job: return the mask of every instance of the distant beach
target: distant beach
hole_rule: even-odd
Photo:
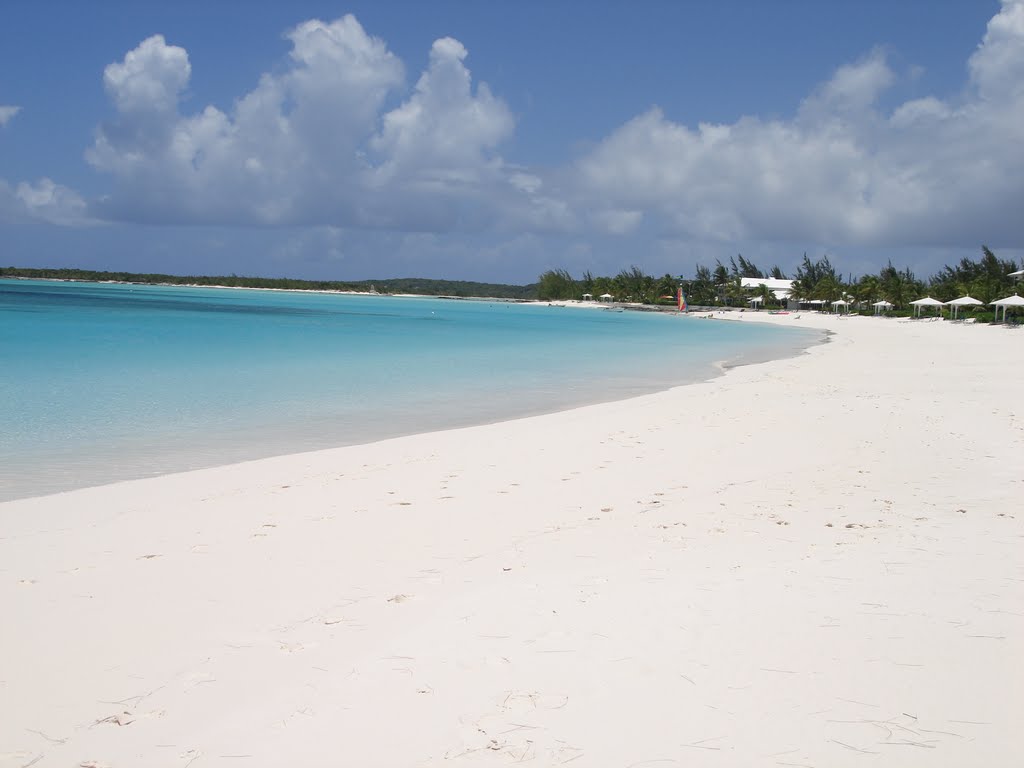
[[[797,356],[733,369],[714,381],[553,414],[240,464],[0,504],[0,596],[11,631],[0,634],[0,766],[359,765],[777,765],[1006,765],[1018,751],[1024,687],[1018,649],[1024,644],[1020,457],[1024,448],[1022,331],[1009,328],[803,314],[780,316],[735,313],[733,323],[771,322],[831,331],[830,341]]]

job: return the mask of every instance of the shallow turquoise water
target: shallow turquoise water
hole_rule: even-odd
[[[265,456],[363,442],[403,434],[488,422],[640,394],[711,376],[715,362],[787,355],[818,338],[806,331],[749,324],[703,322],[653,313],[590,311],[509,303],[200,288],[0,280],[0,500]]]

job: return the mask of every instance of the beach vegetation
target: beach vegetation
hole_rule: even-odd
[[[662,304],[674,304],[677,291],[681,280],[667,273],[658,279],[655,291],[657,295],[656,302]]]
[[[547,270],[540,276],[537,286],[537,295],[539,299],[547,301],[556,300],[568,300],[579,299],[584,291],[576,280],[565,269]]]
[[[741,277],[752,278],[765,278],[768,276],[760,270],[754,263],[744,258],[741,253],[734,259],[730,257],[731,276],[735,278]]]
[[[908,268],[901,270],[896,269],[890,261],[878,274],[881,290],[881,298],[893,304],[897,310],[903,310],[909,307],[910,302],[925,296],[925,287]]]
[[[695,269],[695,275],[693,279],[683,283],[688,302],[696,306],[710,306],[715,304],[717,295],[715,280],[710,268],[698,264]]]
[[[797,268],[794,274],[792,291],[793,295],[805,300],[824,300],[829,301],[836,300],[841,292],[841,282],[839,276],[830,261],[827,255],[812,261],[805,251],[801,264]]]
[[[1016,271],[1016,264],[1012,261],[999,259],[988,247],[983,245],[981,258],[977,261],[964,257],[957,265],[945,267],[931,279],[932,295],[939,300],[948,301],[965,295],[969,295],[987,303],[1005,296],[1013,290],[1012,278],[1007,277],[1010,273]]]
[[[777,264],[766,273],[740,253],[724,262],[718,259],[713,267],[696,264],[692,279],[667,273],[658,279],[634,265],[608,277],[586,272],[577,280],[565,269],[548,269],[532,284],[518,285],[418,278],[400,278],[357,281],[335,281],[237,276],[182,276],[59,268],[0,268],[0,278],[25,278],[174,285],[218,286],[302,290],[346,291],[457,297],[485,297],[515,300],[580,300],[585,292],[596,298],[608,293],[621,302],[673,305],[676,290],[681,284],[690,307],[732,306],[745,308],[752,297],[760,296],[763,308],[782,304],[765,285],[753,290],[741,288],[741,278],[787,278]],[[1001,259],[988,247],[982,244],[980,258],[963,257],[957,264],[945,266],[928,280],[919,279],[909,268],[898,268],[890,261],[876,274],[842,277],[826,254],[814,260],[805,252],[793,274],[792,298],[802,302],[847,300],[853,303],[852,311],[873,313],[872,304],[882,299],[893,304],[893,314],[909,314],[912,301],[929,295],[943,302],[967,295],[986,303],[1016,293],[1024,286],[1009,275],[1020,268],[1013,260]],[[988,321],[993,315],[990,309],[967,309],[977,321]]]
[[[881,283],[878,275],[865,275],[850,286],[850,293],[854,301],[861,306],[870,306],[875,302],[880,300],[881,292]]]
[[[929,280],[920,279],[908,268],[898,268],[890,262],[877,273],[858,276],[840,274],[826,253],[815,260],[805,252],[793,275],[792,297],[803,303],[817,300],[828,305],[842,298],[852,304],[851,311],[874,314],[874,302],[885,300],[893,305],[892,314],[905,315],[912,312],[911,302],[928,294],[944,302],[968,294],[986,303],[1013,293],[1022,287],[1008,276],[1019,268],[1014,261],[999,258],[986,246],[982,246],[981,259],[963,258],[958,264],[945,267]],[[658,279],[645,274],[641,268],[633,266],[612,277],[595,276],[588,271],[578,283],[578,287],[595,296],[610,292],[619,301],[671,304],[665,297],[673,295],[676,287],[681,284],[688,303],[692,307],[732,306],[746,308],[751,298],[759,297],[761,308],[784,306],[787,302],[776,298],[774,292],[764,285],[754,289],[741,289],[741,277],[788,279],[778,264],[766,272],[740,253],[726,261],[716,260],[715,266],[696,265],[692,277],[665,275]],[[987,322],[994,316],[990,309],[968,309],[978,322]],[[564,284],[570,277],[563,273],[558,281]]]
[[[656,295],[656,282],[653,276],[647,274],[639,267],[634,265],[628,269],[622,270],[615,278],[614,283],[618,291],[612,291],[621,301],[647,304],[654,303]]]

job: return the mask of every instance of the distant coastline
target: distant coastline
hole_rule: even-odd
[[[676,312],[675,304],[644,304],[637,302],[606,302],[571,300],[548,300],[539,298],[536,284],[523,285],[480,283],[472,281],[409,278],[357,281],[308,281],[296,279],[225,276],[178,276],[153,274],[117,273],[91,270],[0,267],[0,279],[126,285],[145,285],[165,287],[202,288],[352,295],[431,298],[462,301],[493,301],[515,303],[534,303],[559,306],[580,306],[604,309],[611,307],[635,311],[658,312]],[[723,306],[715,307],[691,306],[694,311],[743,311],[744,308]]]
[[[499,284],[421,278],[399,278],[359,281],[308,281],[296,279],[225,276],[179,276],[156,274],[117,273],[92,270],[0,267],[0,279],[192,288],[202,288],[352,295],[430,298],[464,301],[488,301],[602,308],[615,307],[628,310],[655,312],[677,311],[674,304],[645,304],[634,302],[605,302],[571,300],[544,300],[537,296],[537,284],[522,285]],[[713,309],[709,307],[693,307],[697,312]],[[731,307],[715,307],[719,311],[738,309]]]
[[[34,268],[0,267],[0,279],[20,279],[193,287],[239,288],[354,294],[426,296],[448,298],[487,298],[526,301],[538,299],[536,284],[523,286],[497,283],[421,278],[392,278],[380,280],[345,281],[327,281],[239,276],[184,276],[153,273],[140,273],[101,271],[67,268]]]

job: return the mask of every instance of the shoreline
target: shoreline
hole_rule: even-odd
[[[151,441],[143,435],[122,439],[117,448],[79,461],[65,449],[62,453],[39,454],[39,462],[46,456],[54,456],[54,468],[44,477],[14,470],[21,465],[12,456],[0,503],[62,493],[137,479],[144,479],[277,457],[369,444],[401,437],[505,422],[648,395],[715,379],[731,368],[799,355],[822,340],[814,333],[785,338],[739,353],[721,348],[722,359],[697,362],[674,377],[647,371],[630,376],[594,376],[540,402],[530,402],[509,392],[500,405],[483,406],[473,401],[457,413],[439,413],[408,420],[376,419],[373,426],[359,423],[324,422],[316,433],[292,424],[291,431],[267,420],[241,423],[232,427],[234,438],[167,433]],[[662,313],[664,320],[691,322],[704,317],[680,317],[672,313]],[[160,452],[147,449],[147,441],[161,445]],[[569,306],[591,309],[585,302]],[[551,306],[543,302],[531,302],[530,306]]]
[[[114,280],[85,280],[69,278],[46,278],[11,276],[0,279],[24,281],[113,285],[232,290],[243,290],[354,296],[371,296],[387,298],[410,298],[524,304],[550,306],[579,306],[606,309],[610,307],[617,307],[630,311],[675,312],[674,305],[648,305],[626,302],[610,302],[571,300],[548,300],[479,296],[462,296],[430,293],[426,294],[394,293],[375,291],[356,291],[304,288],[284,288],[249,286],[237,286],[213,284],[120,281]],[[742,308],[727,307],[722,309],[738,311]]]
[[[46,278],[11,276],[0,279],[25,281],[106,285],[147,286],[169,288],[180,288],[263,291],[287,293],[386,297],[403,298],[454,299],[516,303],[535,303],[535,300],[491,297],[466,297],[429,294],[384,293],[377,291],[354,291],[323,289],[287,288],[249,286],[236,286],[212,284],[150,282],[137,282],[110,280],[87,280],[68,278]]]
[[[465,421],[438,427],[395,432],[365,439],[361,438],[338,442],[332,445],[221,461],[214,459],[211,463],[197,462],[193,454],[189,462],[192,466],[162,469],[142,475],[119,478],[97,483],[89,483],[8,498],[0,498],[0,505],[102,488],[118,484],[154,480],[164,477],[229,468],[238,465],[247,465],[265,461],[296,459],[307,455],[346,449],[351,449],[419,436],[439,435],[453,431],[496,426],[526,420],[540,418],[617,403],[627,403],[633,400],[655,396],[690,386],[713,383],[732,370],[786,360],[804,355],[816,346],[827,343],[832,332],[823,330],[821,338],[812,340],[804,346],[790,348],[783,354],[778,354],[777,346],[762,355],[759,351],[735,357],[713,361],[698,378],[668,384],[664,386],[652,384],[643,391],[619,396],[611,392],[562,407],[554,405],[511,415],[499,415],[477,418],[468,415]]]
[[[0,765],[232,765],[501,765],[519,761],[614,766],[660,761],[667,765],[861,764],[867,753],[907,766],[1006,764],[1017,751],[1017,726],[1024,715],[1024,676],[1016,660],[1024,635],[1024,586],[1019,559],[1023,406],[1016,390],[1024,374],[1019,335],[1004,329],[804,315],[770,320],[812,324],[835,334],[796,357],[729,369],[722,377],[634,398],[511,421],[252,462],[0,504],[0,594],[16,632],[1,636],[0,653],[9,667],[0,677]]]

